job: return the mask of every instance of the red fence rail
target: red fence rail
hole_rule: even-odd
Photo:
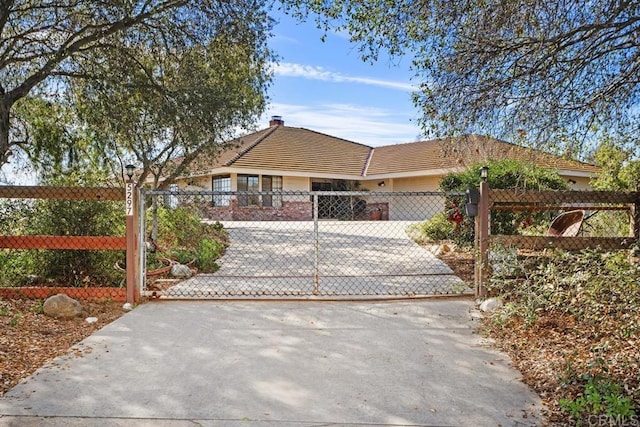
[[[137,285],[136,238],[136,224],[137,216],[134,208],[133,213],[128,210],[126,224],[127,236],[45,235],[0,235],[0,249],[21,250],[41,249],[46,250],[119,250],[127,252],[127,288],[81,288],[50,286],[44,286],[6,287],[0,288],[0,296],[6,298],[45,298],[55,293],[64,292],[71,296],[81,298],[106,298],[133,302],[138,299]],[[125,205],[125,189],[109,187],[64,187],[42,186],[0,186],[0,199],[51,199],[77,201],[122,201]],[[134,205],[133,200],[129,200],[130,204]],[[132,191],[132,198],[136,192]]]

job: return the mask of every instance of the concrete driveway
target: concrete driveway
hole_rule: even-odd
[[[452,271],[447,265],[409,238],[405,230],[413,222],[401,221],[319,221],[318,226],[318,238],[316,242],[313,221],[273,221],[255,222],[225,221],[224,225],[230,236],[230,247],[219,262],[221,267],[215,274],[201,274],[170,288],[168,296],[180,297],[258,295],[334,296],[339,295],[405,295],[409,296],[473,292]],[[319,278],[317,288],[315,283],[316,272]]]
[[[519,373],[510,366],[508,357],[488,347],[477,333],[470,312],[474,303],[464,299],[399,302],[232,302],[186,301],[159,302],[142,305],[83,341],[75,350],[45,366],[0,399],[0,425],[73,426],[297,426],[338,425],[507,426],[540,425],[541,400],[519,380]]]

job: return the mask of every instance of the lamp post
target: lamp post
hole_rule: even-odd
[[[133,175],[135,170],[135,166],[131,164],[127,164],[125,167],[126,174],[128,178],[128,181],[132,181]]]
[[[480,170],[480,175],[483,182],[486,182],[488,177],[488,170],[489,170],[488,166],[482,166]]]

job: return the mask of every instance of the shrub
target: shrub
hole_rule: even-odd
[[[184,264],[189,263],[195,260],[195,265],[201,272],[214,272],[219,268],[215,261],[225,252],[228,236],[221,222],[211,224],[203,222],[197,210],[187,207],[178,207],[174,209],[164,208],[158,208],[158,228],[157,249],[162,255]],[[148,256],[147,260],[148,264],[153,261],[153,257]],[[152,221],[148,220],[147,224],[152,228]]]
[[[490,279],[488,287],[492,292],[502,295],[517,309],[516,313],[526,319],[535,319],[537,312],[554,312],[572,315],[577,321],[599,324],[617,320],[634,325],[633,319],[640,317],[640,294],[637,287],[640,282],[640,269],[629,261],[625,252],[601,253],[594,250],[584,250],[578,253],[555,251],[542,258],[519,260],[516,268],[524,276],[512,277],[495,276]],[[531,264],[534,260],[540,263],[536,266]]]
[[[637,367],[638,359],[635,343],[640,335],[640,266],[630,260],[627,252],[600,253],[589,249],[577,253],[561,251],[548,252],[544,257],[532,256],[514,261],[518,275],[495,276],[490,279],[491,291],[499,294],[505,302],[504,308],[491,317],[495,330],[504,330],[498,334],[514,334],[506,349],[514,345],[516,353],[524,354],[531,349],[526,343],[528,339],[541,340],[531,345],[550,344],[541,354],[554,354],[548,361],[536,361],[556,368],[557,377],[551,377],[552,368],[544,380],[534,383],[545,388],[548,384],[554,394],[564,397],[556,402],[564,412],[570,414],[579,425],[588,415],[616,415],[623,416],[632,414],[640,405],[640,378]],[[543,375],[546,370],[536,365],[528,374]],[[557,347],[553,347],[554,340],[558,340]]]
[[[433,215],[429,220],[420,223],[417,228],[420,232],[422,239],[420,240],[427,242],[434,242],[451,239],[455,228],[453,223],[447,219],[447,215],[443,212]]]
[[[158,244],[164,248],[179,247],[188,246],[195,247],[202,234],[203,225],[199,216],[194,210],[186,207],[178,207],[174,209],[162,208],[158,208]]]
[[[624,395],[622,388],[619,384],[615,383],[603,378],[586,375],[587,381],[584,387],[583,395],[573,399],[560,399],[559,404],[562,411],[567,413],[580,425],[586,424],[592,415],[604,415],[612,417],[630,417],[635,415],[635,405],[632,399]]]
[[[491,188],[498,189],[546,190],[562,190],[567,189],[567,184],[555,171],[539,167],[523,161],[508,159],[504,160],[489,160],[486,164],[489,168],[488,183]],[[549,213],[539,212],[523,212],[497,211],[492,213],[491,222],[492,234],[518,234],[523,224],[538,224],[545,221],[549,221]],[[465,210],[466,196],[448,195],[445,206],[448,218],[455,219],[459,224],[456,228],[455,239],[458,244],[473,244],[474,233],[473,219],[467,216]],[[440,189],[446,192],[464,192],[479,186],[481,181],[480,174],[480,169],[484,164],[477,164],[460,173],[451,173],[442,178],[440,185]]]
[[[208,273],[217,271],[219,267],[215,261],[224,253],[225,245],[213,239],[205,238],[198,243],[196,251],[196,265],[202,272],[206,272]]]
[[[78,200],[37,199],[28,201],[5,200],[0,205],[0,233],[11,235],[100,236],[120,236],[125,234],[125,217],[121,202]],[[124,276],[112,267],[121,257],[121,252],[108,250],[0,250],[0,270],[3,272],[0,279],[0,286],[15,286],[29,284],[34,281],[66,286],[85,286],[89,285],[108,286],[116,286],[121,284]],[[101,184],[98,176],[69,174],[48,180],[45,184],[57,186],[78,186],[83,187]]]

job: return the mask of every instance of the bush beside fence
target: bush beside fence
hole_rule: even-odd
[[[120,260],[124,260],[126,249],[124,199],[124,192],[122,188],[2,186],[0,191],[0,269],[4,272],[0,281],[0,298],[45,298],[53,294],[62,293],[81,299],[107,299],[121,301],[126,299],[126,276],[113,266]]]

